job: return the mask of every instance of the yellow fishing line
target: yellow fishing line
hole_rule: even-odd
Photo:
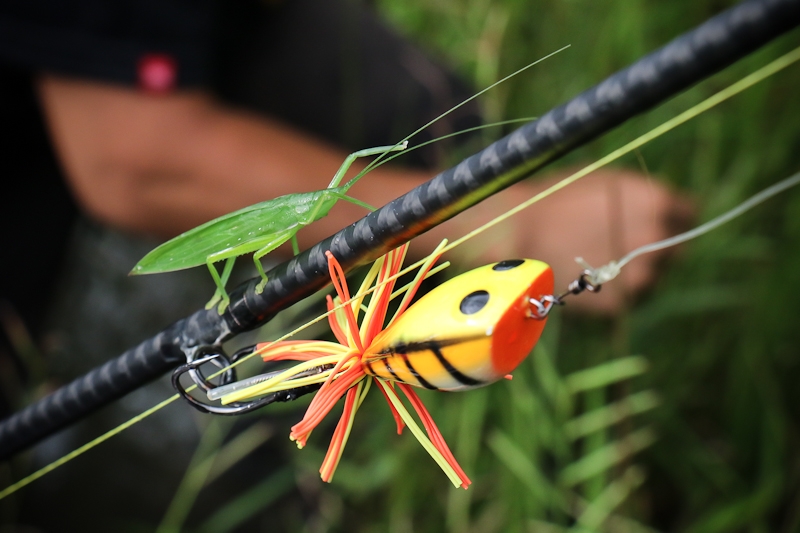
[[[460,245],[484,231],[496,225],[559,190],[629,153],[715,106],[796,62],[800,59],[800,47],[798,47],[703,101],[646,133],[618,149],[555,184],[547,189],[451,243],[444,251],[448,251]]]
[[[447,245],[441,251],[449,251],[526,208],[586,176],[590,173],[625,155],[752,86],[800,60],[800,47],[798,47],[673,118],[554,185],[514,208]],[[122,424],[17,482],[0,491],[0,500],[6,497],[36,480],[161,409],[178,399],[181,396],[176,394],[128,421]],[[326,318],[333,311],[351,303],[345,302],[340,304],[332,310],[298,327],[265,346],[264,350],[275,344],[291,337]],[[421,259],[383,282],[387,283],[424,264],[427,259]],[[231,365],[231,369],[256,355],[262,350],[254,352]],[[367,293],[376,290],[377,286],[370,289]],[[215,374],[223,373],[224,369]]]
[[[46,466],[4,489],[0,493],[0,499],[3,499],[23,487],[82,454],[97,445],[107,440],[131,426],[163,408],[180,398],[180,394],[176,394],[116,427]]]

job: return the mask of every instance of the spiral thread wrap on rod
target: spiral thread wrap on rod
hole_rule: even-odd
[[[201,345],[214,345],[260,325],[285,308],[325,286],[329,280],[325,251],[330,249],[346,270],[375,258],[523,178],[561,156],[750,53],[800,23],[800,0],[749,0],[723,12],[609,78],[432,179],[269,272],[269,281],[261,294],[255,292],[256,279],[243,284],[231,292],[231,305],[221,317],[214,311],[200,311],[176,323],[154,337],[0,423],[0,458],[6,458],[185,362],[185,357]]]

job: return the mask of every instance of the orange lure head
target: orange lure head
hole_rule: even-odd
[[[437,390],[464,390],[489,384],[507,375],[528,355],[540,337],[546,320],[537,318],[536,309],[530,300],[553,294],[553,273],[549,266],[541,261],[526,259],[504,261],[478,268],[455,277],[429,292],[375,338],[362,359],[365,371],[374,376]]]

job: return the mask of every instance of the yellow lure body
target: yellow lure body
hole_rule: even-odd
[[[538,340],[546,321],[537,317],[530,300],[553,294],[553,273],[549,266],[541,261],[525,259],[504,261],[478,268],[455,277],[433,289],[410,307],[388,327],[377,335],[365,352],[362,361],[365,372],[370,375],[415,386],[446,391],[466,390],[486,385],[505,377],[526,357]]]

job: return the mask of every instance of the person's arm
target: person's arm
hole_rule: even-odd
[[[177,92],[170,95],[150,96],[128,88],[45,75],[39,80],[39,93],[60,161],[80,205],[95,218],[123,229],[167,238],[235,209],[281,195],[325,188],[347,154],[280,123],[227,108],[202,93]],[[667,236],[666,216],[681,204],[661,185],[631,173],[607,171],[583,180],[520,214],[502,226],[471,241],[456,253],[472,265],[516,257],[542,258],[553,266],[559,290],[580,271],[572,259],[578,254],[599,265],[635,247]],[[515,185],[416,239],[411,251],[418,256],[432,249],[444,237],[457,238],[541,190],[548,183],[540,180]],[[434,172],[409,171],[384,166],[368,174],[351,191],[352,196],[378,207],[432,177]],[[621,278],[599,294],[576,298],[570,306],[606,311],[619,308],[624,287],[635,291],[653,280],[655,255],[632,262]],[[300,248],[306,248],[365,215],[363,208],[340,201],[327,218],[299,232]],[[353,170],[363,168],[363,162],[356,162]]]
[[[66,175],[82,207],[97,219],[134,232],[170,237],[220,215],[260,201],[286,194],[325,188],[347,154],[279,123],[223,107],[202,93],[179,92],[162,96],[150,96],[129,88],[44,75],[39,82],[39,92],[54,142]],[[380,205],[429,178],[429,173],[400,171],[384,167],[369,174],[352,194],[372,205]],[[310,245],[365,214],[363,208],[341,201],[324,224],[313,226],[301,233],[302,242]],[[363,168],[364,162],[357,161],[353,168]]]

